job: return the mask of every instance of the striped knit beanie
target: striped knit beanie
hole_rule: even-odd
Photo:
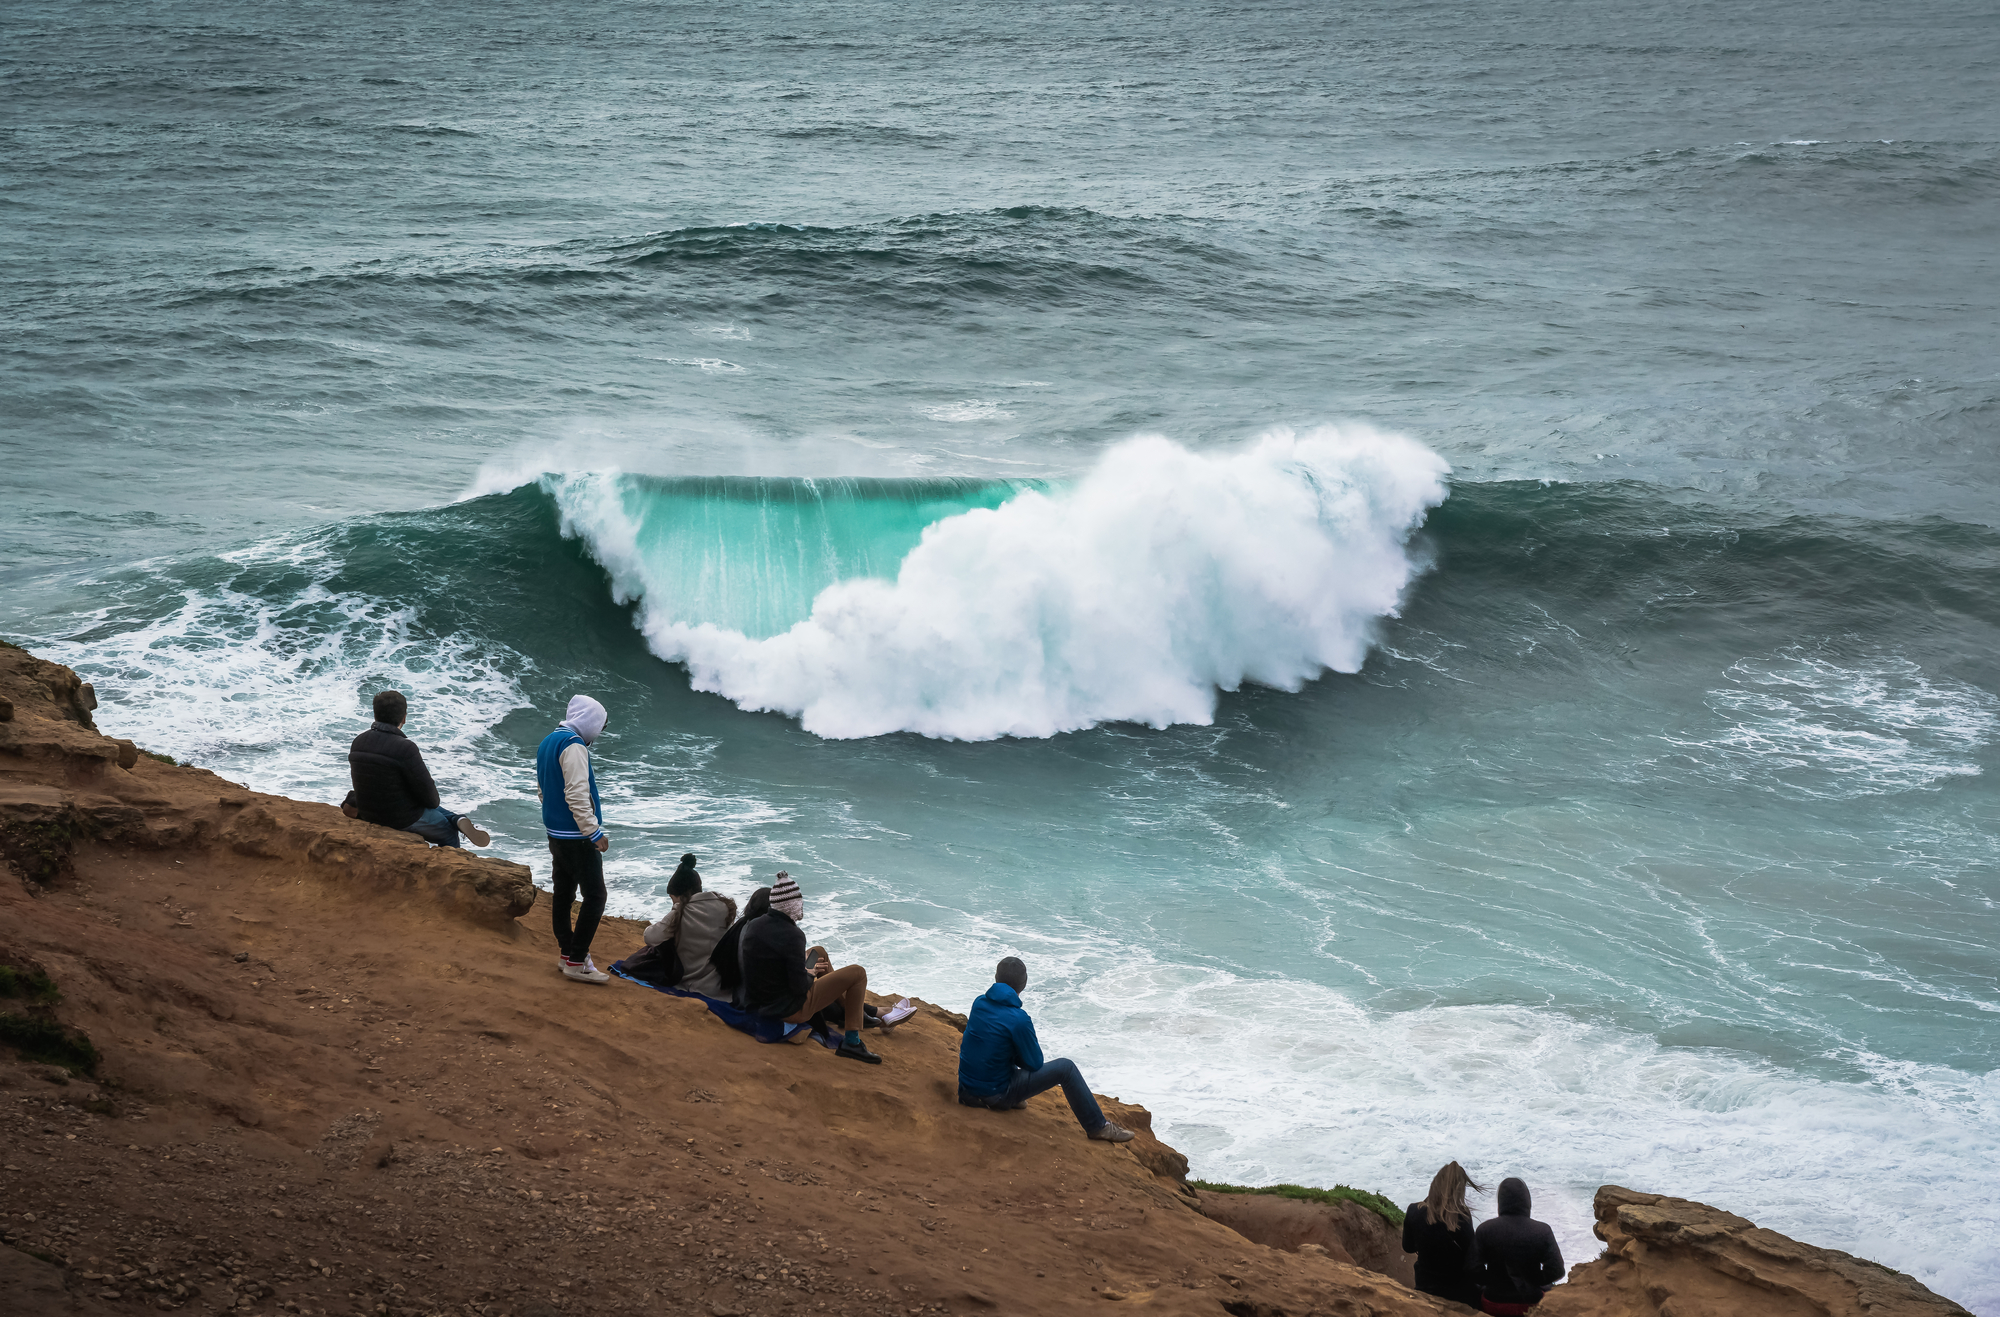
[[[772,909],[788,916],[795,922],[801,921],[803,916],[803,900],[801,890],[796,882],[787,874],[781,872],[771,888],[770,904]]]

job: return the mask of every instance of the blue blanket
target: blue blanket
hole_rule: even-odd
[[[790,1024],[773,1018],[739,1010],[730,1003],[677,987],[660,987],[624,973],[622,960],[608,966],[609,971],[628,981],[666,994],[700,1001],[724,1023],[765,1043],[783,1042],[800,1030],[808,1027],[803,1024]]]

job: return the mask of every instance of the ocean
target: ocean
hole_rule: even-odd
[[[1361,1185],[1409,1202],[1454,1157],[1484,1184],[1524,1176],[1572,1264],[1595,1256],[1589,1196],[1603,1182],[1695,1198],[1906,1271],[1988,1317],[2000,1317],[2000,658],[2000,13],[1987,4],[880,4],[17,4],[0,12],[0,631],[95,681],[104,729],[262,789],[336,802],[370,693],[396,685],[446,797],[547,882],[529,757],[574,691],[599,697],[613,912],[654,916],[682,851],[737,897],[787,867],[806,889],[808,930],[887,987],[963,1009],[1005,953],[1025,957],[1042,1038],[1102,1091],[1145,1104],[1204,1179]]]

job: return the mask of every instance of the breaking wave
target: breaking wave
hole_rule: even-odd
[[[1447,463],[1414,440],[1359,427],[1273,432],[1246,449],[1200,454],[1156,436],[1119,444],[1076,482],[1051,488],[1003,482],[716,481],[696,515],[686,483],[607,474],[546,479],[570,533],[607,569],[620,602],[638,601],[640,628],[660,658],[686,664],[694,685],[752,710],[785,712],[820,737],[843,739],[901,732],[964,740],[1048,736],[1113,721],[1162,726],[1212,721],[1217,693],[1251,682],[1290,691],[1328,670],[1356,672],[1420,566],[1407,544],[1428,511],[1446,497]]]

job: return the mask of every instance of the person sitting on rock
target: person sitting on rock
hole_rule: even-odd
[[[1133,1139],[1133,1133],[1105,1117],[1075,1063],[1065,1058],[1045,1062],[1032,1021],[1019,999],[1028,982],[1024,961],[1010,955],[998,963],[994,984],[972,1004],[961,1042],[958,1078],[958,1101],[963,1105],[1000,1110],[1021,1108],[1028,1099],[1060,1084],[1080,1125],[1091,1139],[1120,1143]]]
[[[1402,1250],[1416,1255],[1413,1286],[1421,1292],[1475,1307],[1479,1306],[1480,1294],[1476,1271],[1477,1254],[1474,1224],[1465,1200],[1466,1189],[1481,1190],[1455,1160],[1440,1169],[1434,1177],[1426,1200],[1408,1206],[1402,1232]]]
[[[667,885],[667,893],[673,905],[667,914],[644,931],[644,942],[653,947],[674,939],[683,974],[678,987],[712,998],[724,995],[719,969],[711,963],[711,955],[721,937],[736,922],[736,902],[721,894],[704,890],[703,881],[696,867],[697,856],[685,853]]]
[[[809,968],[805,936],[799,926],[803,916],[803,896],[798,884],[781,870],[770,890],[770,910],[744,927],[738,946],[745,1010],[790,1023],[807,1023],[834,1001],[842,1002],[844,1037],[835,1055],[877,1065],[882,1059],[862,1043],[867,972],[860,964],[834,969],[823,960]]]
[[[363,821],[415,834],[438,846],[459,847],[461,835],[475,846],[487,846],[492,838],[464,815],[445,810],[418,746],[401,730],[409,712],[406,697],[397,690],[385,690],[373,696],[373,724],[352,741],[348,757],[352,789],[342,804],[343,813]]]
[[[1475,1235],[1482,1310],[1493,1317],[1521,1317],[1540,1302],[1546,1290],[1563,1279],[1566,1269],[1555,1237],[1548,1224],[1531,1219],[1531,1196],[1527,1184],[1516,1176],[1502,1180],[1497,1193],[1498,1216],[1478,1226]]]
[[[722,990],[729,994],[729,1001],[738,1010],[746,1010],[740,953],[740,939],[747,925],[769,912],[771,887],[758,887],[745,902],[742,914],[719,939],[710,956],[711,963],[717,970]]]

